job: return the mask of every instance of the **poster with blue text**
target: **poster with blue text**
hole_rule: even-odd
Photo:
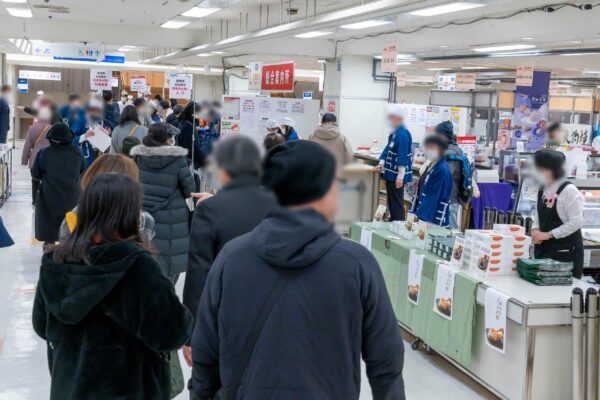
[[[548,114],[549,89],[551,72],[534,71],[533,76],[533,81],[531,86],[516,86],[514,114],[513,112],[511,148],[523,148],[527,151],[535,151],[539,149],[544,145]],[[519,146],[517,142],[523,142],[523,147]]]

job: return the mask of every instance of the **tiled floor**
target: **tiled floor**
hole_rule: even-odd
[[[0,214],[17,245],[7,249],[0,249],[0,400],[40,400],[48,398],[50,382],[46,360],[45,343],[36,336],[31,327],[31,312],[41,253],[41,245],[32,241],[32,215],[29,170],[15,164],[13,196],[0,210]],[[463,400],[489,398],[493,397],[438,356],[428,354],[422,351],[412,351],[406,342],[405,368],[404,375],[408,399],[446,400],[457,399]],[[364,377],[361,400],[372,399],[367,381]],[[181,400],[190,398],[186,392],[176,398]],[[179,279],[178,292],[181,293],[183,279]],[[188,377],[191,371],[184,364],[184,372]],[[20,154],[16,150],[14,160],[20,160]]]

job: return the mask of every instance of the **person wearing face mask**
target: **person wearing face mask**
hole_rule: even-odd
[[[33,167],[33,164],[39,152],[50,145],[47,134],[52,125],[52,111],[50,107],[46,106],[39,110],[36,122],[31,125],[28,131],[23,148],[21,164],[28,167],[31,171]],[[36,179],[35,180],[32,175],[32,204],[35,205],[36,196],[39,189],[40,180]]]
[[[79,131],[84,128],[85,124],[85,111],[81,105],[81,98],[78,94],[74,93],[69,96],[67,104],[60,108],[59,113],[60,117],[64,123],[68,125],[73,131]]]
[[[144,126],[148,127],[152,125],[153,123],[152,118],[151,120],[151,115],[148,111],[147,102],[142,98],[139,98],[135,99],[134,104],[133,104],[137,111],[139,119]]]
[[[533,213],[532,240],[535,246],[535,258],[549,258],[566,262],[573,262],[573,275],[577,278],[581,278],[583,271],[584,248],[581,230],[583,223],[583,198],[575,185],[565,179],[565,155],[555,150],[539,150],[534,155],[535,175],[541,186],[538,192],[536,206]]]
[[[128,105],[128,92],[125,90],[124,89],[121,93],[121,99],[117,104],[119,108],[119,111],[122,113],[126,105]]]
[[[376,171],[380,172],[386,183],[387,201],[388,207],[392,221],[398,221],[405,220],[404,197],[404,184],[412,182],[412,136],[408,130],[404,125],[404,112],[400,104],[388,104],[387,116],[391,131],[388,138],[388,142],[380,157],[379,165],[376,167]]]
[[[198,129],[198,121],[202,112],[202,107],[198,102],[190,101],[184,109],[179,118],[179,123],[178,127],[181,133],[176,137],[176,144],[181,147],[185,148],[188,152],[187,155],[189,160],[193,163],[195,170],[205,166],[207,157],[202,151],[197,135]]]
[[[299,136],[296,131],[295,128],[295,122],[292,118],[284,117],[281,121],[281,126],[282,130],[287,142],[298,140],[299,140]]]
[[[0,144],[4,144],[7,142],[8,132],[10,128],[10,114],[9,97],[12,91],[11,86],[7,85],[3,85],[1,89],[0,104]]]
[[[104,129],[108,135],[110,133],[110,129],[106,124],[104,118],[104,102],[96,97],[92,97],[86,107],[86,123],[84,128],[73,132],[75,136],[73,142],[74,144],[79,145],[83,154],[86,165],[87,166],[91,165],[97,156],[97,150],[89,143],[88,139],[94,135],[94,129],[98,127]]]
[[[419,180],[418,187],[412,207],[411,212],[417,215],[420,220],[436,225],[444,227],[449,226],[450,220],[450,201],[453,188],[453,178],[444,156],[447,149],[447,143],[438,136],[428,136],[424,142],[424,152],[428,161],[428,165]]]

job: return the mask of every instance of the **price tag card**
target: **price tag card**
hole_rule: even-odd
[[[361,231],[360,244],[362,245],[370,251],[371,251],[372,247],[372,238],[373,232],[370,230],[362,227]]]
[[[408,284],[407,291],[408,299],[412,304],[418,305],[419,296],[421,279],[422,275],[422,271],[424,259],[424,255],[418,253],[413,249],[410,253],[409,259],[408,270]]]

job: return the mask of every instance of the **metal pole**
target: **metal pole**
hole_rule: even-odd
[[[592,288],[588,288],[586,292],[586,303],[585,307],[586,315],[586,352],[586,400],[597,400],[597,389],[598,383],[597,378],[598,374],[597,370],[598,364],[598,332],[597,328],[598,318],[598,293],[596,289]]]
[[[572,292],[571,304],[572,326],[572,349],[573,357],[572,380],[572,400],[584,400],[584,329],[583,325],[584,319],[584,300],[582,288],[574,288]]]

